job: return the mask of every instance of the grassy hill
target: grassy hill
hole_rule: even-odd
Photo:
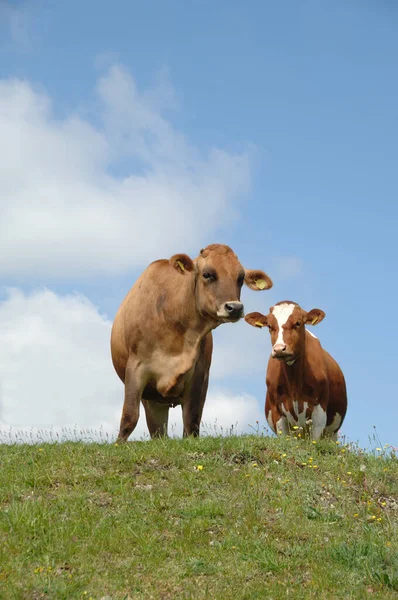
[[[316,443],[295,438],[286,439],[252,436],[179,440],[174,439],[131,443],[124,446],[76,443],[0,446],[0,599],[148,599],[309,599],[398,598],[398,459],[383,449],[364,455],[357,449],[323,441]]]

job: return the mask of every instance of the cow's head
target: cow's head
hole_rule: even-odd
[[[255,327],[268,327],[271,335],[272,351],[272,357],[291,365],[299,356],[303,347],[305,338],[305,325],[315,325],[324,319],[325,313],[319,309],[313,309],[308,312],[304,310],[296,303],[289,301],[283,301],[270,308],[270,313],[266,316],[257,312],[249,313],[245,318],[246,322]]]
[[[232,249],[225,245],[217,244],[212,244],[201,250],[199,256],[193,261],[185,255],[176,255],[169,260],[182,271],[192,271],[195,278],[195,293],[197,310],[205,317],[218,323],[238,321],[243,315],[243,305],[240,300],[241,290],[244,283],[253,290],[261,290],[270,289],[273,285],[271,279],[261,270],[246,270],[241,264]]]

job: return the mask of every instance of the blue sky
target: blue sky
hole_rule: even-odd
[[[313,0],[292,2],[180,1],[59,2],[0,2],[0,125],[2,162],[8,174],[0,175],[0,220],[4,226],[0,275],[2,294],[3,344],[0,418],[4,426],[25,427],[70,424],[96,427],[108,419],[112,428],[122,408],[122,390],[107,364],[109,326],[124,295],[150,260],[182,251],[195,256],[202,246],[215,241],[231,245],[247,268],[263,268],[275,281],[271,292],[259,294],[244,290],[245,309],[266,312],[274,302],[290,298],[308,309],[321,307],[328,315],[314,332],[342,366],[347,380],[350,408],[342,432],[365,447],[375,425],[382,442],[397,445],[395,373],[397,326],[395,316],[397,241],[398,80],[396,76],[398,9],[393,2],[358,1],[325,3]],[[215,363],[209,420],[228,408],[242,421],[263,418],[264,375],[270,349],[269,336],[242,323],[217,329]],[[76,306],[70,307],[70,294],[79,293],[80,320],[97,323],[94,348],[82,329],[69,339],[65,357],[76,356],[73,345],[89,344],[73,368],[59,363],[56,379],[49,385],[47,361],[56,355]],[[64,377],[77,383],[67,393],[79,399],[60,396],[61,409],[51,391]],[[26,356],[34,366],[32,398],[22,385]],[[104,398],[96,416],[96,389],[104,387],[112,400]],[[100,381],[96,359],[106,373]],[[28,421],[33,402],[35,419]]]

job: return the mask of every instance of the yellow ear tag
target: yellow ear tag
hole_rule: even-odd
[[[261,328],[265,326],[261,323],[257,321],[255,322],[255,326],[259,327]]]
[[[312,321],[312,325],[315,325],[318,320],[318,317],[315,317]]]
[[[181,261],[177,260],[176,262],[177,264],[181,270],[181,271],[185,271],[185,269],[184,265]]]
[[[267,282],[263,279],[257,279],[255,283],[256,283],[256,287],[261,290],[265,289],[267,286]]]

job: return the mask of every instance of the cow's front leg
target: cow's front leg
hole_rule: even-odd
[[[140,404],[143,390],[145,386],[142,369],[136,364],[136,360],[132,358],[129,358],[126,368],[125,377],[125,392],[123,408],[118,438],[117,442],[125,442],[136,427],[139,418]]]
[[[146,415],[146,418],[148,429],[152,438],[163,437],[167,437],[168,422],[169,414],[169,405],[154,401],[142,399]]]
[[[202,415],[207,393],[212,352],[213,341],[210,333],[202,340],[199,357],[195,366],[195,370],[187,390],[184,394],[182,400],[183,428],[183,436],[186,437],[190,435],[199,436]]]

